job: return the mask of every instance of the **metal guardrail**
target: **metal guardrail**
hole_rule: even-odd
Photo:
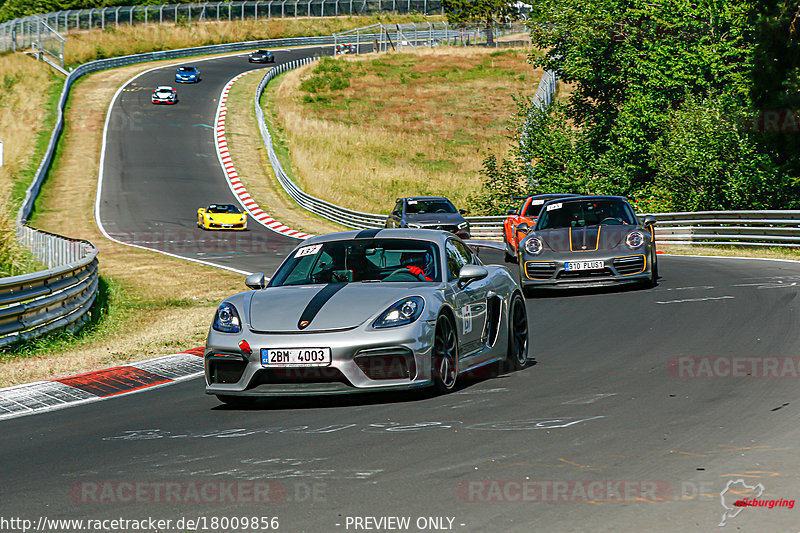
[[[17,226],[18,240],[30,249],[37,259],[48,266],[48,270],[17,276],[0,278],[0,346],[33,338],[57,329],[77,330],[88,318],[88,312],[97,295],[98,281],[97,247],[87,241],[70,239],[24,226]]]
[[[666,213],[657,213],[656,241],[665,244],[761,246],[776,247],[800,247],[800,211],[782,210],[760,210],[758,211],[717,211]]]

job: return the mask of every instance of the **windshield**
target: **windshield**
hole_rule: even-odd
[[[453,204],[449,200],[443,199],[430,199],[428,200],[408,200],[407,202],[406,213],[411,214],[445,213],[456,213],[457,211]]]
[[[178,71],[183,72],[192,73],[195,71],[195,67],[180,67],[179,66]]]
[[[227,213],[236,214],[240,213],[239,209],[233,205],[211,205],[208,209],[208,213]]]
[[[623,201],[616,199],[591,200],[549,203],[541,213],[537,222],[536,230],[604,225],[636,224],[636,218],[629,206]]]
[[[427,241],[404,239],[350,239],[305,246],[297,249],[280,267],[269,283],[270,287],[296,285],[358,282],[402,282],[441,281],[439,253],[437,244]]]
[[[534,218],[538,217],[540,212],[543,205],[547,200],[545,199],[538,199],[534,198],[528,205],[523,214],[524,217]]]

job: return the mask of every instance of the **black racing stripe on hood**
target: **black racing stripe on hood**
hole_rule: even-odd
[[[313,297],[301,314],[298,324],[298,329],[303,329],[307,328],[325,304],[339,291],[345,287],[346,283],[329,283]]]
[[[592,226],[588,227],[580,227],[572,228],[570,232],[571,242],[571,250],[576,252],[587,251],[594,251],[598,249],[598,242],[601,229],[601,226],[595,227]]]
[[[362,239],[373,238],[384,228],[380,228],[376,229],[366,229],[359,232],[355,237],[355,239]]]

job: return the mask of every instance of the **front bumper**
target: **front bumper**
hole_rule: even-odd
[[[198,79],[200,78],[180,78],[176,77],[175,80],[176,83],[195,83],[201,80]]]
[[[155,104],[175,104],[177,100],[173,99],[152,99],[152,103]]]
[[[205,222],[203,228],[209,230],[234,230],[242,231],[247,229],[247,225],[246,221],[239,223],[233,223],[231,224],[227,223]]]
[[[254,58],[250,57],[252,58],[248,58],[249,62],[252,63],[272,63],[276,62],[274,57],[264,58]]]
[[[261,334],[249,331],[233,335],[211,331],[204,356],[206,385],[206,393],[236,396],[287,396],[344,394],[409,389],[430,386],[432,382],[430,364],[434,324],[421,321],[396,328],[376,330],[368,324],[344,331],[294,334]],[[317,367],[305,366],[270,368],[261,364],[261,348],[331,348],[331,365]],[[250,355],[244,355],[238,347],[238,341],[247,340],[253,350]]]
[[[603,255],[593,254],[589,256],[579,253],[561,253],[549,254],[546,258],[534,257],[523,252],[520,268],[520,279],[522,287],[575,288],[602,286],[629,283],[639,283],[651,279],[652,267],[648,253],[639,251],[628,254],[609,252]],[[603,261],[603,269],[567,271],[565,267],[567,262],[584,261]]]

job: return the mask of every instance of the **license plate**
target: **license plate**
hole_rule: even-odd
[[[319,366],[327,366],[331,364],[331,352],[330,348],[304,348],[282,349],[273,349],[261,348],[261,360],[262,366],[275,367]]]
[[[222,224],[223,227],[231,227],[234,225],[232,224]]]
[[[604,262],[600,260],[595,261],[583,261],[569,262],[565,263],[565,271],[591,270],[600,269],[604,269]]]

